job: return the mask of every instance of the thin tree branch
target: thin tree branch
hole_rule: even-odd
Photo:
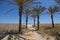
[[[14,10],[16,7],[13,8],[4,13],[5,14],[6,14]]]
[[[0,2],[6,2],[13,5],[18,5],[16,3],[11,1],[5,0],[0,0]]]

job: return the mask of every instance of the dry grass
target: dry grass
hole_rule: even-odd
[[[53,27],[52,29],[51,25],[47,24],[43,25],[44,26],[40,25],[40,28],[38,32],[43,34],[44,32],[44,34],[55,35],[57,31],[60,35],[60,24],[56,24],[54,29]],[[9,30],[7,31],[12,30],[18,30],[19,25],[17,24],[0,24],[0,32],[5,31],[6,31]],[[25,31],[26,28],[24,24],[22,27],[22,29]]]
[[[12,30],[18,30],[17,27],[18,29],[18,25],[16,24],[0,24],[0,31],[5,31],[9,30],[7,31]]]
[[[40,26],[40,28],[38,32],[42,34],[43,35],[44,34],[48,34],[54,36],[58,33],[59,35],[60,33],[60,25],[55,25],[55,28],[50,27],[52,26],[43,25],[45,26]]]
[[[14,31],[18,31],[19,25],[17,24],[0,24],[0,32],[5,31],[10,31],[10,30]],[[22,29],[26,29],[25,25],[22,25]]]

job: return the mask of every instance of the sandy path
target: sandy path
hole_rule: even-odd
[[[36,29],[32,28],[29,28],[28,32],[26,34],[26,40],[43,40],[42,36],[37,33],[36,31],[31,31]]]
[[[32,31],[36,29],[35,28],[31,28],[33,27],[29,28],[28,27],[26,34],[25,32],[25,36],[23,36],[27,39],[25,40],[55,40],[55,38],[51,36],[46,35],[43,37],[40,33],[39,35],[36,31]],[[2,40],[7,40],[8,36],[7,36]],[[19,37],[19,39],[20,39],[20,38]],[[18,40],[18,39],[17,38],[17,40]],[[23,39],[22,38],[22,40],[23,40]]]
[[[45,35],[44,37],[36,32],[37,31],[32,31],[36,29],[32,28],[29,28],[28,32],[26,34],[26,40],[55,40],[55,38],[51,36]]]

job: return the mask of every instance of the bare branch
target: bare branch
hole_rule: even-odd
[[[17,4],[11,1],[5,0],[0,0],[0,2],[6,2],[12,5],[17,5]]]
[[[4,13],[6,14],[14,10],[16,7],[15,7],[11,9]]]

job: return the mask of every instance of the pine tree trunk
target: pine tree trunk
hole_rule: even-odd
[[[22,15],[23,7],[21,5],[19,8],[19,33],[22,34]]]
[[[36,21],[34,17],[34,26],[32,27],[35,27],[35,21]]]
[[[37,30],[39,30],[39,14],[37,17],[38,21],[37,19],[37,28],[38,26]]]
[[[26,30],[28,27],[28,15],[26,15]]]
[[[52,25],[53,29],[55,26],[54,25],[53,14],[51,14]]]

